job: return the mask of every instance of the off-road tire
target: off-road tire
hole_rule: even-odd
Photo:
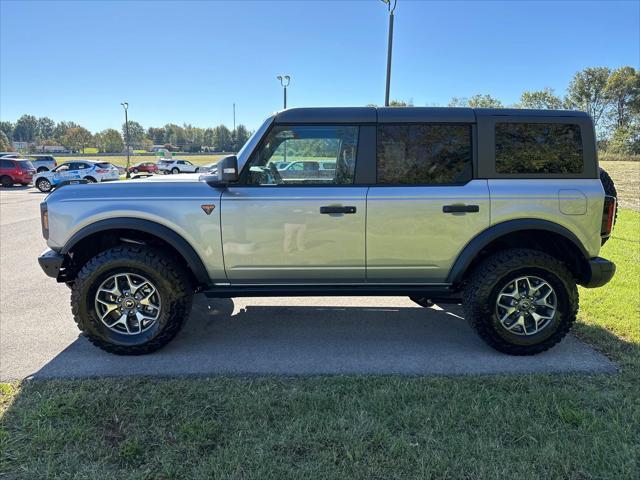
[[[513,355],[533,355],[547,350],[562,340],[569,331],[575,321],[579,302],[576,282],[571,273],[564,263],[554,257],[539,251],[527,249],[508,249],[490,256],[476,267],[465,282],[463,293],[463,305],[465,317],[471,326],[485,342],[498,351]],[[495,311],[496,298],[501,289],[515,278],[522,275],[534,275],[541,278],[550,284],[555,291],[558,303],[556,314],[549,324],[538,333],[528,336],[519,336],[510,332],[500,324]]]
[[[13,186],[13,182],[11,178],[8,176],[4,176],[0,177],[0,185],[5,188]]]
[[[599,168],[599,173],[600,179],[604,189],[606,195],[616,197],[617,200],[617,191],[614,183],[610,176],[603,168]],[[615,225],[617,219],[618,211],[618,205],[616,201],[616,204],[613,223],[612,226],[612,230]],[[609,237],[601,239],[603,246],[609,238]]]
[[[179,331],[190,314],[192,303],[193,291],[186,273],[167,253],[161,250],[140,246],[117,246],[101,252],[88,261],[80,270],[71,288],[71,306],[73,315],[78,327],[91,343],[108,352],[120,355],[140,355],[153,352],[161,348],[173,339]],[[142,274],[156,285],[162,301],[162,312],[153,327],[143,333],[134,335],[124,335],[116,333],[105,326],[97,316],[94,303],[96,291],[103,280],[119,271],[128,271]]]

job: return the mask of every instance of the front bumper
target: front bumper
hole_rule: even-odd
[[[50,249],[46,249],[38,258],[39,265],[47,276],[57,279],[65,259],[65,256],[54,251]]]
[[[609,282],[615,273],[616,267],[614,263],[606,259],[600,257],[596,257],[589,260],[588,262],[590,270],[588,280],[581,285],[587,288],[595,288],[600,287]]]

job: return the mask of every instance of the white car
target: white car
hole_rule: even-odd
[[[85,180],[89,183],[93,183],[118,180],[120,175],[117,167],[107,162],[97,162],[89,160],[74,160],[61,164],[52,170],[39,173],[33,177],[33,183],[41,192],[49,192],[64,182],[78,180]]]
[[[167,174],[192,173],[196,173],[200,171],[200,167],[186,160],[181,160],[176,159],[172,160],[160,160],[157,162],[157,166],[160,173]]]

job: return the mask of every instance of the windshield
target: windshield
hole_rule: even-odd
[[[23,169],[34,169],[34,167],[31,161],[23,160],[19,160],[18,162],[19,166]]]
[[[248,155],[252,152],[258,142],[262,137],[273,121],[274,114],[266,119],[263,123],[251,136],[245,143],[237,154],[237,160],[239,171],[241,171],[244,165],[248,159]]]

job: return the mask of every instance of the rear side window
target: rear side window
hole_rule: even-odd
[[[378,127],[377,140],[377,184],[403,184],[430,185],[466,183],[472,178],[472,146],[470,125],[419,124],[408,125],[383,125]]]
[[[25,169],[34,169],[34,167],[31,161],[21,160],[17,162],[20,168]]]
[[[574,124],[540,123],[496,123],[495,130],[495,147],[496,173],[509,174],[575,174],[582,173],[584,165],[582,142],[580,127]]]
[[[0,168],[5,169],[13,169],[14,167],[14,163],[10,160],[0,160]]]
[[[98,162],[100,163],[96,163],[95,165],[100,168],[110,168],[111,166],[111,164],[107,162]]]

